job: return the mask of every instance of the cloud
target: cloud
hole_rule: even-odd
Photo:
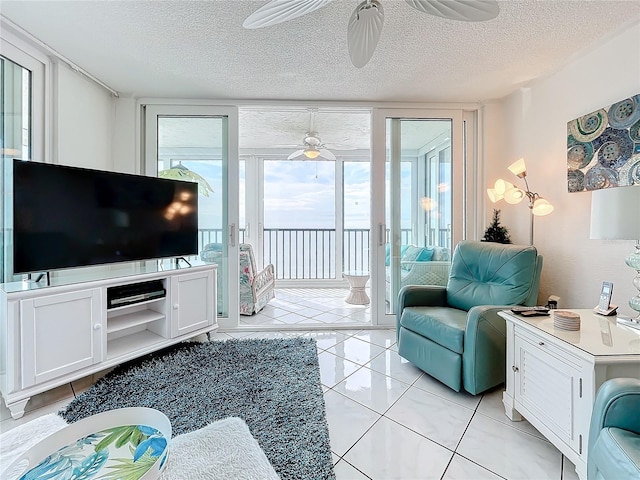
[[[264,161],[264,223],[266,228],[335,228],[335,163],[324,161]],[[344,220],[346,228],[368,228],[370,223],[370,164],[362,162],[344,162]],[[199,161],[183,161],[184,165],[202,175],[207,179],[214,189],[214,194],[209,197],[199,197],[200,228],[221,228],[223,203],[222,166],[220,161]],[[241,181],[239,196],[241,217],[241,226],[246,222],[243,213],[245,206],[246,184]],[[241,178],[244,178],[244,164],[241,164]]]

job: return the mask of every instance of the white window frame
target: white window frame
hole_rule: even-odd
[[[46,55],[30,44],[28,40],[21,38],[19,33],[15,32],[11,25],[0,19],[0,54],[15,63],[30,71],[31,75],[31,154],[30,160],[51,163],[52,159],[51,130],[51,121],[52,107],[51,103],[52,63]]]
[[[52,162],[51,122],[52,108],[51,102],[52,76],[52,63],[48,57],[35,47],[4,19],[0,16],[0,55],[12,62],[21,66],[31,72],[30,79],[30,156],[29,160],[43,162]],[[3,250],[0,256],[0,277],[2,281],[7,281],[21,277],[12,275],[13,268],[11,228],[7,223],[13,220],[8,209],[12,206],[3,204],[3,199],[7,197],[4,190],[9,189],[6,165],[3,165],[0,184],[0,223],[2,228]]]

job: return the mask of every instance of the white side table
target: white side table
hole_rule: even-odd
[[[343,272],[343,277],[349,282],[350,290],[349,294],[345,300],[346,303],[357,305],[366,305],[370,303],[370,299],[365,291],[365,287],[370,277],[368,272],[356,271]]]
[[[576,466],[576,471],[580,479],[586,479],[589,428],[593,405],[598,388],[608,379],[622,377],[640,378],[640,332],[617,324],[614,317],[605,317],[595,314],[589,309],[569,310],[581,316],[581,327],[579,331],[569,331],[555,328],[553,318],[553,309],[549,317],[524,317],[507,310],[498,313],[506,320],[507,332],[506,387],[503,397],[506,415],[513,421],[519,421],[524,417],[535,427]]]

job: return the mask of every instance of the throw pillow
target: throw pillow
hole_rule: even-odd
[[[405,262],[413,262],[417,261],[418,256],[422,253],[424,247],[419,247],[412,245],[408,246],[401,259],[401,268],[405,270],[411,270],[412,265]]]
[[[448,248],[444,247],[434,247],[434,252],[432,257],[432,261],[450,261],[450,253]]]
[[[432,260],[432,259],[434,252],[434,248],[432,247],[423,247],[421,252],[417,256],[415,261],[427,262]]]
[[[385,249],[385,266],[389,266],[390,264],[390,257],[391,247],[389,243],[387,243]],[[409,246],[410,245],[401,245],[401,259],[402,257]]]

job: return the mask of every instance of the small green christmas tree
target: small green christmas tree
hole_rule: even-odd
[[[487,229],[484,234],[482,241],[499,243],[506,244],[510,244],[512,243],[507,229],[503,226],[500,225],[500,210],[494,209],[493,212],[493,219],[491,225]]]

